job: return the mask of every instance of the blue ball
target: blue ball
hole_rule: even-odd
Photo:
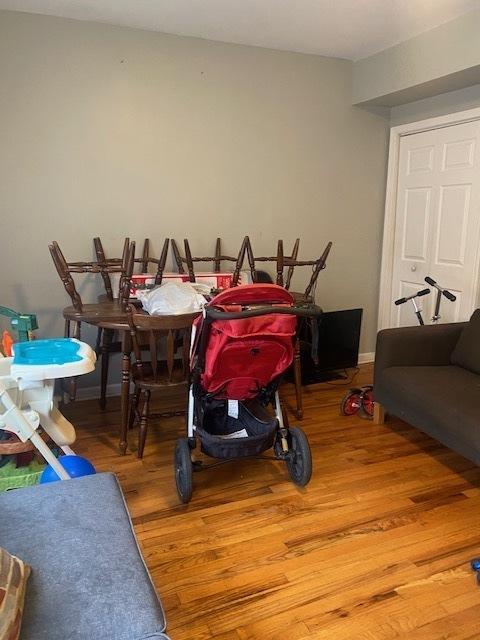
[[[58,457],[58,460],[65,469],[72,479],[83,476],[95,474],[96,471],[92,463],[85,458],[74,455],[66,455]],[[53,482],[60,480],[58,475],[50,465],[48,465],[43,472],[40,478],[40,484],[43,484]]]

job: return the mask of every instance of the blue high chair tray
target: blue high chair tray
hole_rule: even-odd
[[[11,374],[14,379],[27,381],[36,381],[82,375],[93,371],[95,367],[96,355],[89,345],[73,338],[55,338],[16,343],[13,347],[13,358],[11,366]]]
[[[13,365],[50,365],[54,364],[61,365],[73,362],[81,361],[82,357],[79,353],[81,344],[77,341],[69,338],[53,338],[16,343],[14,346],[14,354]]]

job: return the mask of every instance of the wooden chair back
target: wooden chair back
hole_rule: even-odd
[[[149,264],[155,265],[155,285],[158,285],[162,283],[163,275],[165,269],[169,246],[170,238],[165,238],[160,255],[158,259],[148,255],[149,249],[149,241],[147,238],[144,244],[142,258],[140,259],[141,265],[141,273],[147,273],[148,271]]]
[[[136,243],[132,240],[124,250],[124,254],[122,257],[121,274],[119,286],[119,303],[123,311],[127,311],[129,304],[129,300],[131,285],[131,279],[133,274],[135,261],[135,249]]]
[[[232,286],[237,286],[239,281],[241,268],[242,268],[247,248],[248,237],[244,237],[239,251],[236,257],[222,254],[221,239],[217,237],[214,256],[210,257],[193,257],[191,251],[189,241],[184,238],[184,244],[185,256],[182,256],[175,240],[171,240],[174,257],[179,273],[184,274],[186,265],[190,283],[195,281],[195,263],[212,263],[214,272],[217,273],[221,272],[222,262],[234,262],[234,268],[232,282]]]
[[[273,262],[276,266],[276,284],[289,288],[294,269],[294,266],[290,265],[287,273],[287,277],[284,284],[284,276],[285,260],[287,259],[295,261],[298,255],[300,240],[298,237],[296,240],[292,252],[289,256],[285,256],[284,253],[283,241],[279,240],[277,244],[277,255],[273,256],[254,256],[252,246],[249,238],[247,236],[247,243],[246,252],[253,283],[257,281],[257,274],[256,263],[259,262],[263,263],[268,262]]]
[[[76,311],[81,312],[83,308],[81,297],[76,288],[72,274],[85,273],[100,273],[103,277],[105,273],[110,281],[109,273],[120,273],[119,302],[125,310],[128,303],[130,288],[130,281],[132,276],[133,270],[135,251],[135,242],[126,242],[121,262],[111,263],[107,261],[97,262],[68,262],[56,241],[53,241],[48,247],[58,274],[69,296]]]
[[[289,291],[293,274],[296,267],[309,266],[312,270],[310,279],[303,294],[304,299],[310,299],[320,273],[326,266],[326,262],[332,246],[332,242],[328,242],[323,252],[319,258],[311,260],[297,260],[300,240],[297,238],[290,256],[285,256],[284,252],[283,241],[279,240],[277,246],[277,256],[255,257],[253,251],[250,241],[248,241],[247,248],[247,256],[253,281],[255,282],[256,278],[256,262],[275,262],[276,266],[276,284],[284,287]],[[284,279],[284,269],[287,268],[287,273]]]
[[[163,386],[186,384],[189,378],[189,361],[191,332],[193,321],[199,314],[198,313],[184,314],[176,316],[153,316],[139,311],[133,305],[129,305],[127,314],[132,342],[135,372],[140,380],[144,380],[147,367],[151,373],[148,380],[150,385]],[[142,357],[145,353],[145,344],[149,345],[150,361],[145,361]],[[160,355],[165,356],[165,367],[160,360]],[[174,357],[181,351],[181,358]]]
[[[150,249],[150,240],[145,238],[141,257],[134,258],[134,264],[140,264],[139,273],[147,273],[150,264],[155,264],[155,285],[161,284],[166,263],[169,245],[169,240],[167,237],[164,241],[160,257],[157,259],[149,255]],[[108,258],[106,257],[102,242],[99,237],[94,237],[94,246],[98,264],[106,266],[111,266],[120,265],[125,263],[130,242],[129,237],[125,238],[122,255],[122,258]],[[112,301],[114,297],[109,272],[104,269],[102,275],[107,296]]]
[[[76,311],[81,312],[83,307],[81,297],[76,288],[75,283],[71,274],[71,265],[66,260],[57,242],[53,241],[49,246],[50,253],[56,269],[67,293],[72,301],[72,305]]]

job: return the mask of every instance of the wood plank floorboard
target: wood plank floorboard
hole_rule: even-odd
[[[469,560],[480,553],[480,469],[419,431],[392,417],[382,426],[360,418],[339,416],[339,403],[348,386],[324,383],[304,389],[305,418],[299,423],[309,437],[315,470],[309,486],[301,490],[288,481],[285,466],[275,461],[243,460],[194,475],[194,493],[190,505],[179,505],[173,477],[173,451],[176,438],[184,435],[184,417],[151,420],[143,461],[136,458],[136,428],[129,433],[129,449],[124,457],[118,455],[119,398],[109,398],[107,410],[101,411],[96,400],[68,404],[64,411],[77,428],[76,452],[91,459],[99,471],[114,471],[121,482],[145,559],[165,606],[169,632],[173,640],[398,640],[480,640],[480,590],[469,567]],[[354,385],[371,382],[372,365],[362,366]],[[283,400],[291,412],[294,402],[294,388],[287,384],[282,389]],[[182,397],[168,401],[169,408],[182,408]],[[166,408],[165,400],[154,407],[160,411]]]

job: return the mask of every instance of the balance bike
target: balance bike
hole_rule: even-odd
[[[373,385],[366,385],[359,388],[353,388],[349,390],[341,401],[340,410],[341,415],[350,416],[354,415],[358,413],[360,417],[367,419],[373,419],[373,410],[374,406],[373,393]]]

